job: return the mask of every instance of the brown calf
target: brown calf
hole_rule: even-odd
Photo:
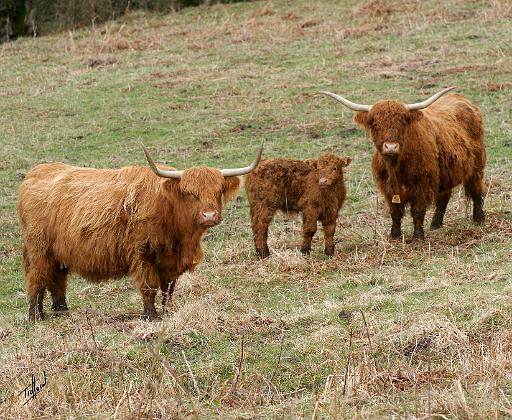
[[[334,252],[334,236],[337,217],[346,195],[342,168],[348,165],[352,159],[348,157],[340,157],[330,154],[324,154],[317,160],[308,160],[304,161],[296,160],[274,159],[262,160],[257,169],[247,176],[245,182],[245,187],[250,205],[251,224],[257,253],[261,258],[269,257],[269,249],[267,244],[268,228],[277,210],[289,213],[301,212],[303,221],[302,228],[303,240],[301,250],[304,254],[310,253],[312,239],[317,229],[317,221],[321,221],[323,226],[325,238],[325,253],[332,256]]]

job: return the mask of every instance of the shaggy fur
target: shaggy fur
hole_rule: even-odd
[[[29,319],[42,318],[44,293],[47,288],[52,296],[54,311],[67,310],[65,294],[68,273],[77,273],[94,283],[131,274],[143,298],[145,318],[152,319],[157,316],[154,301],[158,288],[164,292],[164,304],[172,294],[177,278],[184,272],[192,269],[202,259],[201,238],[208,227],[201,223],[200,212],[217,210],[216,223],[220,222],[222,202],[231,198],[239,188],[239,177],[223,177],[217,169],[193,167],[185,171],[181,179],[161,179],[147,167],[125,167],[118,170],[100,170],[89,168],[79,168],[60,163],[38,165],[28,173],[20,188],[18,211],[23,230],[23,260],[29,304]]]
[[[478,224],[483,223],[485,216],[483,209],[483,173],[486,160],[482,116],[479,109],[462,96],[457,94],[450,94],[443,97],[424,110],[409,111],[400,103],[393,101],[380,101],[373,105],[369,112],[357,112],[354,121],[363,126],[371,135],[375,148],[372,164],[373,175],[380,190],[388,203],[392,219],[391,238],[395,239],[401,237],[401,222],[406,204],[410,204],[414,225],[414,238],[424,239],[423,223],[427,207],[434,202],[436,206],[430,229],[442,227],[444,214],[453,188],[462,183],[466,192],[473,202],[473,221]],[[391,155],[383,153],[384,143],[398,145],[399,154]]]
[[[305,160],[307,161],[276,159],[262,160],[257,169],[246,177],[245,186],[250,205],[251,224],[257,253],[261,258],[269,257],[269,249],[267,244],[268,228],[277,210],[285,212],[301,212],[303,221],[302,228],[303,240],[301,250],[305,255],[310,252],[312,239],[317,229],[317,221],[321,221],[323,226],[325,238],[325,253],[331,256],[334,252],[334,236],[337,217],[346,195],[342,168],[348,165],[352,159],[348,157],[339,157],[329,154],[321,156],[318,160]],[[318,186],[321,179],[327,186]]]

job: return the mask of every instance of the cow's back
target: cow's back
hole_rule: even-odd
[[[287,160],[285,159],[266,159],[261,161],[256,169],[245,177],[245,188],[250,202],[257,201],[264,204],[268,207],[285,211],[299,211],[297,204],[306,189],[310,178],[316,170],[314,161]]]
[[[474,171],[482,172],[485,165],[486,157],[483,135],[483,126],[482,115],[479,109],[460,94],[452,94],[441,98],[430,107],[422,111],[432,125],[432,129],[435,134],[436,141],[438,149],[441,189],[451,188],[463,182],[466,178],[471,177]]]
[[[58,264],[91,280],[96,280],[123,275],[129,270],[127,260],[130,243],[127,239],[130,218],[137,209],[137,197],[149,190],[156,188],[156,184],[147,181],[151,179],[147,168],[128,167],[117,170],[110,170],[75,167],[60,163],[38,165],[28,173],[21,187],[18,210],[23,227],[24,243],[31,258],[51,253]]]

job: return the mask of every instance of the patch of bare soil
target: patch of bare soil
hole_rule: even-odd
[[[255,333],[262,334],[272,332],[279,328],[283,328],[285,326],[284,322],[268,317],[262,316],[258,314],[249,314],[232,319],[227,328],[230,332],[238,334],[247,333]]]
[[[86,67],[90,69],[96,68],[100,68],[113,65],[117,63],[117,60],[112,58],[107,59],[93,58],[89,58],[85,63]]]
[[[317,19],[308,19],[300,24],[300,27],[303,28],[307,28],[319,25],[320,23],[321,25],[321,20]]]

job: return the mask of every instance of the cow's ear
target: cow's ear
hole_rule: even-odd
[[[409,124],[417,121],[423,118],[423,113],[419,110],[408,111],[406,118],[406,124]]]
[[[344,157],[340,158],[340,159],[342,167],[346,167],[347,166],[351,163],[352,159],[351,157]]]
[[[370,113],[371,112],[361,111],[357,111],[354,117],[354,121],[359,125],[369,128],[373,122],[373,118]]]
[[[239,189],[240,185],[240,181],[239,177],[235,176],[230,176],[232,177],[224,177],[223,188],[223,202],[225,203],[233,199],[236,195]]]

